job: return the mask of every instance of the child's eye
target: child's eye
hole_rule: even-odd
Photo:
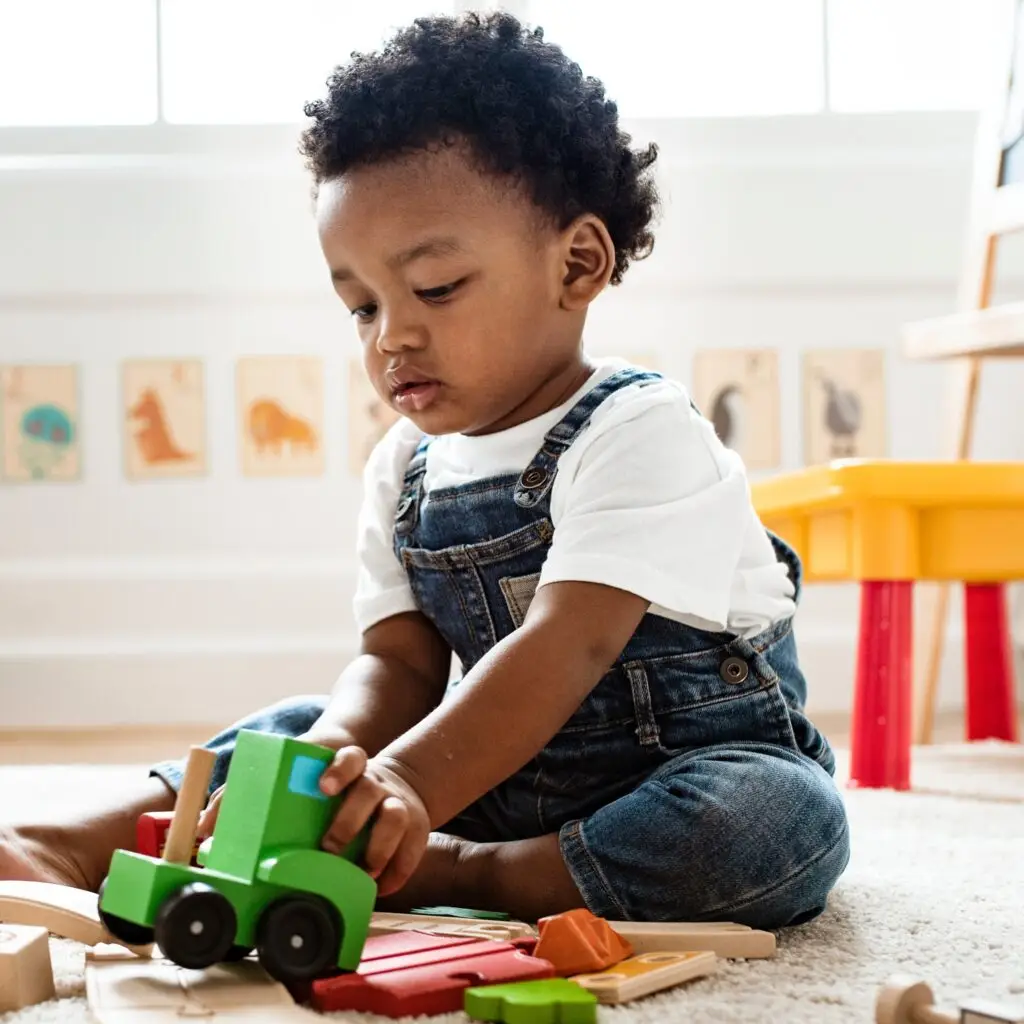
[[[370,303],[351,310],[351,315],[364,322],[371,320],[377,309],[376,304]]]
[[[422,289],[417,291],[417,295],[428,301],[440,301],[449,297],[463,282],[461,280],[452,283],[428,289]]]

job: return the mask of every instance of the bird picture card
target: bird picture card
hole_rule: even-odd
[[[81,478],[78,368],[73,365],[36,364],[0,367],[0,435],[2,439],[2,459],[0,463],[0,477],[9,482],[52,481],[75,481]]]
[[[200,476],[206,472],[206,426],[203,363],[197,359],[179,360],[137,359],[122,363],[124,462],[126,476],[132,480],[144,480]]]
[[[400,414],[381,398],[368,378],[361,360],[352,359],[348,367],[348,469],[353,476],[361,477],[367,461],[373,449],[394,423],[400,418]]]
[[[778,359],[776,351],[771,349],[704,349],[694,353],[692,398],[704,416],[710,421],[723,444],[739,454],[747,468],[754,470],[776,468],[780,461],[780,409]]]
[[[823,349],[805,352],[803,359],[804,458],[807,465],[816,465],[839,459],[854,458],[884,458],[887,451],[887,426],[884,372],[884,351],[880,349]]]
[[[323,437],[324,423],[324,372],[322,358],[314,356],[244,356],[237,363],[238,424],[243,475],[254,477],[289,477],[322,475],[325,469]]]

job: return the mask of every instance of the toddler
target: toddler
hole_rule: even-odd
[[[801,585],[797,556],[758,522],[741,459],[723,447],[678,382],[617,359],[592,359],[582,344],[588,306],[653,247],[655,147],[634,149],[600,83],[508,13],[419,19],[374,54],[357,54],[330,78],[326,99],[309,104],[302,148],[315,182],[316,227],[333,285],[353,319],[368,375],[379,394],[403,415],[376,446],[367,465],[358,539],[359,577],[354,607],[362,648],[329,695],[288,700],[247,717],[208,742],[219,757],[200,833],[212,830],[238,727],[297,735],[338,751],[320,786],[347,795],[323,845],[336,853],[365,825],[371,832],[364,866],[378,880],[381,909],[441,904],[500,910],[528,920],[582,906],[611,920],[726,919],[773,930],[820,915],[849,858],[848,824],[829,745],[802,711],[807,693],[791,627]],[[183,762],[160,763],[128,793],[109,795],[71,820],[8,826],[0,837],[0,876],[41,879],[97,888],[116,846],[132,847],[138,813],[172,807]]]

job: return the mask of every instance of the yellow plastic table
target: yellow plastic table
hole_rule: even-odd
[[[753,502],[765,526],[792,545],[802,560],[805,582],[858,581],[861,591],[856,678],[852,727],[851,785],[908,789],[910,784],[912,657],[912,587],[916,580],[955,581],[965,584],[967,739],[997,738],[1018,741],[1012,662],[1004,592],[1005,582],[1024,579],[1024,462],[904,462],[889,460],[843,460],[752,483]]]

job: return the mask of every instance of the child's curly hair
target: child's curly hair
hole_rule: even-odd
[[[581,213],[591,213],[603,219],[616,249],[611,283],[618,284],[630,262],[650,255],[654,242],[650,226],[660,199],[648,172],[658,153],[654,143],[641,150],[630,149],[631,137],[619,128],[617,105],[606,98],[602,82],[587,76],[554,44],[544,41],[542,28],[526,29],[513,15],[502,13],[420,18],[398,32],[378,53],[353,53],[351,62],[333,70],[327,98],[306,104],[304,113],[314,121],[302,134],[300,149],[317,184],[342,174],[351,167],[373,163],[409,151],[465,138],[485,170],[522,180],[534,202],[563,228]]]

